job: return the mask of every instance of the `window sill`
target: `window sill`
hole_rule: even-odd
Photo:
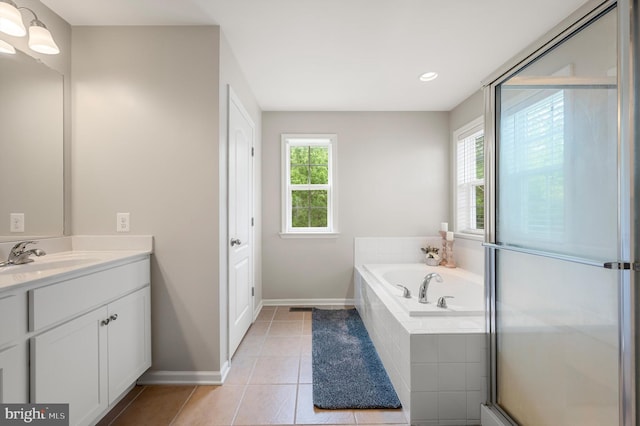
[[[480,234],[462,233],[456,232],[454,235],[455,238],[471,240],[476,241],[484,242],[484,234]]]
[[[279,234],[280,238],[285,239],[298,239],[302,238],[321,239],[334,238],[338,238],[340,234],[338,232],[310,233],[286,233],[280,232]]]

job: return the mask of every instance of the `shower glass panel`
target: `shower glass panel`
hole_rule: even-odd
[[[521,425],[550,426],[597,426],[618,424],[618,277],[616,271],[542,257],[532,260],[530,255],[500,250],[497,254],[497,351],[497,396],[499,406]]]
[[[498,87],[499,112],[497,243],[605,261],[617,258],[618,241],[617,234],[617,158],[616,13],[611,11],[508,79]]]
[[[603,263],[619,259],[618,212],[617,17],[615,9],[601,15],[496,86],[496,175],[495,254],[495,397],[500,409],[520,425],[618,425],[618,292],[622,272],[602,268]]]

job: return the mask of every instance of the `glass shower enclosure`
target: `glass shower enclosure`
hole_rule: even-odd
[[[490,339],[490,400],[487,408],[506,424],[544,426],[635,425],[635,363],[633,267],[635,207],[633,201],[634,83],[632,41],[635,25],[633,15],[638,13],[632,2],[592,1],[574,14],[527,55],[490,81],[485,88],[486,109],[487,195],[488,214],[486,228],[488,327]]]

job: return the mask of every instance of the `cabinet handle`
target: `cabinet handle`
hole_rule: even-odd
[[[110,321],[110,319],[108,318],[106,319],[101,321],[101,325],[104,326],[108,325]]]
[[[111,315],[109,319],[112,321],[113,321],[117,320],[118,316],[117,314],[112,314],[114,315]]]

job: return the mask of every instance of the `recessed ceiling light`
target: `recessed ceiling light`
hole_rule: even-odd
[[[424,82],[431,81],[437,78],[438,77],[438,73],[434,72],[427,72],[423,74],[422,74],[419,79]]]

